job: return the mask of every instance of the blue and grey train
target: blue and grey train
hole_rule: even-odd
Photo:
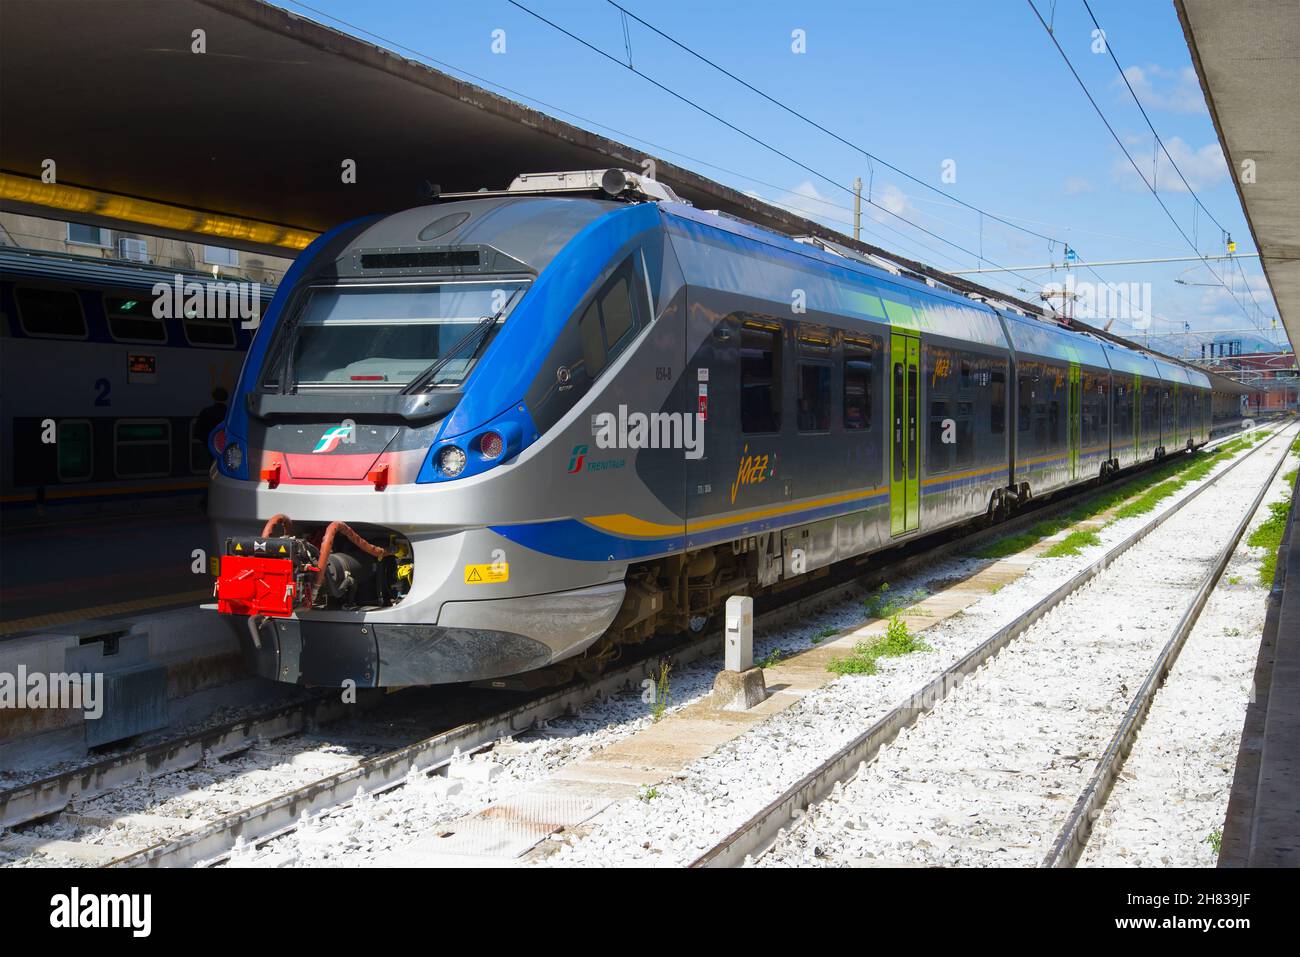
[[[8,247],[0,249],[0,432],[6,439],[5,455],[0,456],[0,499],[6,524],[124,510],[197,508],[207,487],[211,458],[207,444],[214,391],[232,389],[253,334],[237,311],[205,308],[209,302],[229,305],[230,282],[197,271]],[[261,314],[268,307],[275,287],[244,283],[238,294]],[[159,288],[179,299],[177,310],[156,309]],[[186,290],[200,307],[185,309]]]
[[[683,203],[660,183],[613,170],[519,177],[506,191],[443,197],[432,205],[352,222],[323,235],[293,264],[253,342],[224,427],[212,436],[215,465],[208,508],[222,556],[216,608],[231,617],[254,669],[278,680],[315,685],[397,686],[499,680],[555,665],[559,672],[595,673],[628,642],[704,627],[732,594],[760,594],[925,533],[1006,513],[1023,501],[1204,444],[1210,432],[1210,382],[1196,370],[895,271],[833,244],[801,241]]]

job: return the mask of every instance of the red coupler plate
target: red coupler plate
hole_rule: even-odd
[[[227,554],[221,560],[221,573],[217,587],[218,610],[223,613],[243,615],[262,615],[272,617],[289,617],[295,605],[294,565],[291,560],[247,557]]]

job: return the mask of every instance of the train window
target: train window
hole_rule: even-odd
[[[121,419],[114,422],[115,473],[118,478],[139,477],[159,477],[171,474],[171,444],[170,423],[164,419]]]
[[[971,362],[963,358],[960,362],[960,373],[959,388],[963,390],[967,390],[973,387],[973,375]]]
[[[606,358],[606,353],[601,331],[599,309],[598,304],[594,299],[584,312],[579,321],[579,330],[582,347],[584,367],[589,377],[593,379],[604,369]]]
[[[781,330],[745,325],[742,329],[740,346],[741,426],[744,433],[778,432],[781,428],[781,393],[780,382],[781,360]]]
[[[93,470],[93,430],[89,419],[59,421],[57,428],[57,477],[62,482],[84,481],[91,478]]]
[[[990,378],[991,389],[990,396],[990,424],[989,429],[992,434],[1001,434],[1005,433],[1006,417],[1006,374],[1002,371],[992,371]]]
[[[627,333],[632,329],[634,325],[629,281],[627,275],[617,275],[611,287],[601,296],[601,309],[607,346],[610,351],[615,351]]]
[[[973,463],[975,458],[975,443],[974,420],[969,414],[957,419],[956,444],[954,450],[954,462],[957,467],[965,467]]]
[[[798,429],[802,432],[826,431],[830,429],[831,412],[831,370],[827,365],[799,364]]]
[[[935,473],[948,471],[951,467],[949,443],[944,442],[945,420],[950,418],[950,403],[945,400],[932,400],[930,406],[927,459],[929,471]]]
[[[637,326],[638,310],[632,292],[632,286],[636,275],[632,257],[628,258],[619,267],[593,299],[578,322],[585,367],[589,376],[594,379],[610,360],[630,341],[632,332]]]
[[[110,333],[115,340],[134,342],[164,343],[167,338],[165,322],[153,314],[150,300],[146,298],[105,294],[103,298],[103,305]]]
[[[74,290],[26,287],[18,287],[14,290],[22,330],[28,335],[38,337],[72,338],[83,339],[87,337],[87,327],[79,296]]]
[[[204,318],[187,314],[183,317],[183,326],[186,338],[191,346],[232,347],[235,343],[234,329],[231,318]]]
[[[1031,429],[1033,389],[1034,384],[1031,376],[1018,376],[1018,431],[1027,432]]]
[[[801,353],[808,355],[826,355],[830,353],[832,344],[829,331],[823,327],[802,324],[799,333],[799,348]]]
[[[861,430],[871,428],[871,387],[873,355],[871,343],[848,339],[844,343],[843,365],[844,385],[843,408],[844,428],[848,430]]]

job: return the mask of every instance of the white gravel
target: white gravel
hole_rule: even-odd
[[[1101,532],[1102,543],[1078,557],[1038,561],[1022,578],[978,602],[967,611],[924,632],[924,640],[934,651],[881,661],[879,674],[869,677],[847,677],[806,696],[799,704],[769,719],[707,757],[686,767],[678,777],[657,787],[654,800],[626,800],[613,805],[537,863],[557,866],[651,864],[678,865],[688,863],[852,737],[1035,601],[1105,549],[1148,520],[1147,516],[1116,523]],[[1209,491],[1188,510],[1199,508],[1199,524],[1205,524],[1230,498],[1232,493]],[[1061,679],[1068,684],[1074,677],[1068,670]],[[1166,560],[1154,562],[1164,571]]]
[[[1253,674],[1264,627],[1268,589],[1258,582],[1264,551],[1245,544],[1251,532],[1270,516],[1268,503],[1288,499],[1292,492],[1283,475],[1300,460],[1294,456],[1280,471],[1159,693],[1125,763],[1125,767],[1095,827],[1081,862],[1082,866],[1215,866],[1218,858],[1210,835],[1221,836],[1247,706],[1253,698]]]

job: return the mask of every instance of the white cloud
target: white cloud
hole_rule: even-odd
[[[1064,184],[1064,190],[1069,195],[1077,195],[1085,193],[1095,192],[1095,188],[1091,182],[1084,178],[1080,177],[1069,177]]]
[[[1143,106],[1150,109],[1189,114],[1208,114],[1195,69],[1189,66],[1176,70],[1169,70],[1156,65],[1149,65],[1145,68],[1135,65],[1124,70],[1124,74]],[[1124,87],[1123,80],[1117,77],[1113,84],[1118,90]]]
[[[1148,139],[1130,136],[1128,150],[1142,175],[1141,180],[1127,158],[1118,156],[1112,168],[1112,177],[1125,189],[1144,190],[1142,179],[1151,184],[1153,173],[1153,151],[1158,150],[1154,174],[1154,186],[1162,192],[1187,192],[1187,187],[1170,162],[1170,156],[1193,190],[1200,190],[1215,185],[1228,177],[1228,169],[1220,144],[1215,141],[1195,150],[1180,138],[1175,136],[1165,141],[1169,156]],[[1144,149],[1140,146],[1144,141],[1147,145]]]

